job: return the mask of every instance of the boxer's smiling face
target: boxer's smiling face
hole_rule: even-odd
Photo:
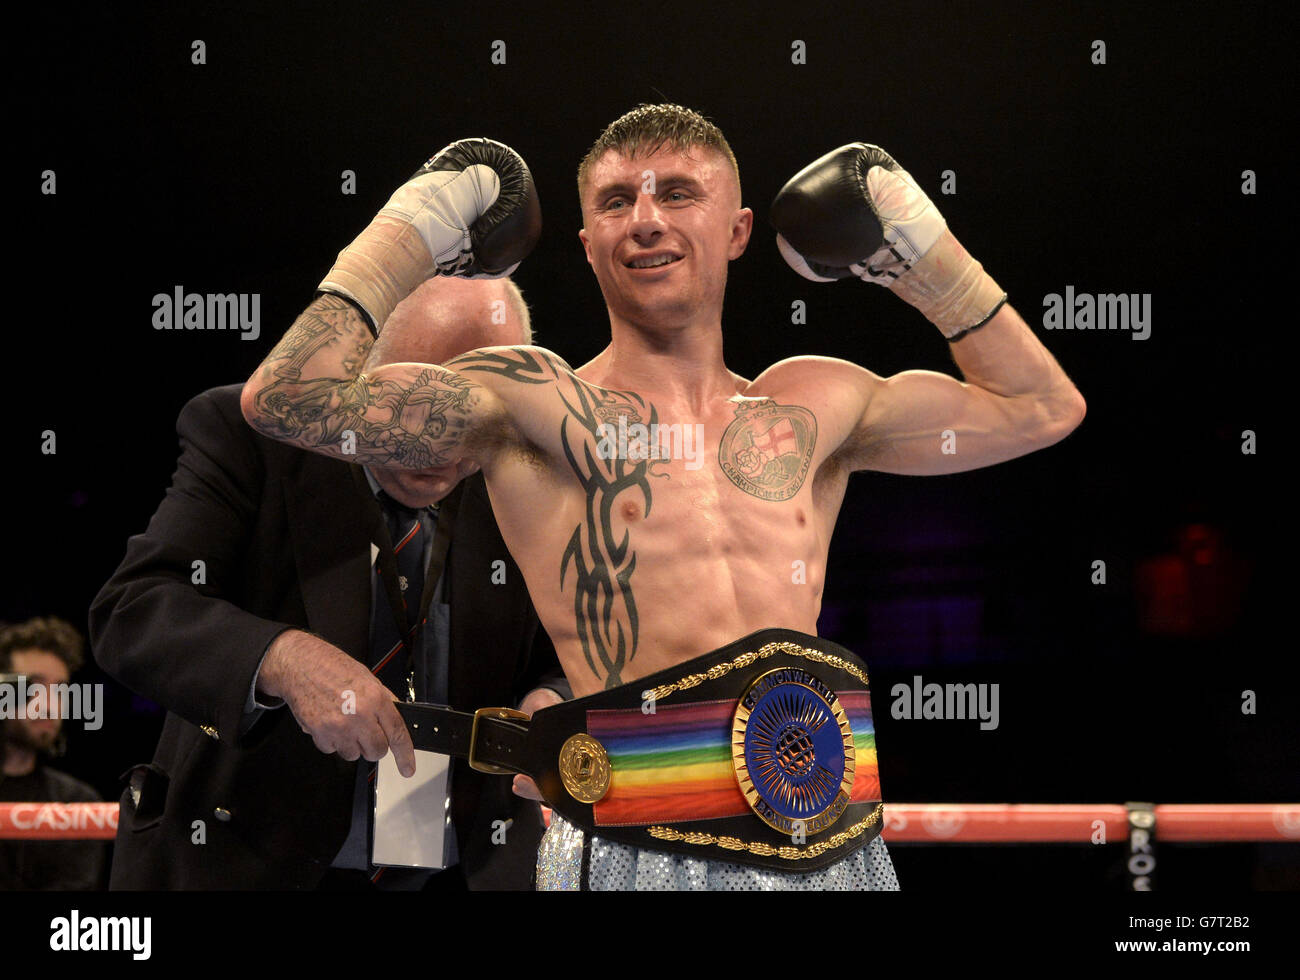
[[[692,147],[688,155],[668,148],[631,158],[610,150],[592,166],[583,198],[584,227],[579,234],[612,315],[648,329],[672,329],[720,317],[728,262],[743,253],[752,227],[752,212],[740,207],[739,183],[724,155],[705,147]]]

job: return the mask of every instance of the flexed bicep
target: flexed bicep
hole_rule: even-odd
[[[904,475],[936,475],[962,472],[1013,459],[1038,447],[1024,439],[1025,433],[1039,428],[1033,417],[1037,405],[1032,400],[1002,396],[939,372],[916,370],[874,380],[860,421],[841,454],[854,470],[865,469]]]

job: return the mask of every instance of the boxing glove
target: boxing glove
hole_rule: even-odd
[[[777,195],[769,212],[781,254],[795,271],[812,281],[827,282],[851,276],[886,286],[917,308],[951,340],[988,321],[1006,300],[1006,295],[951,234],[942,215],[908,172],[880,147],[854,142],[824,155],[791,178]]]
[[[476,138],[457,141],[438,152],[393,194],[371,223],[342,253],[317,289],[346,297],[365,312],[377,334],[394,308],[422,282],[438,274],[471,278],[497,278],[510,275],[536,244],[541,232],[541,212],[533,179],[523,159],[509,147],[491,140]]]

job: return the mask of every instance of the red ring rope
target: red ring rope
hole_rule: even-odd
[[[1128,810],[1121,804],[887,804],[882,835],[887,842],[970,843],[1086,843],[1094,839],[1096,821],[1104,821],[1107,838],[1118,843],[1127,831]],[[1300,804],[1164,804],[1155,806],[1155,838],[1163,842],[1300,842]],[[115,836],[118,819],[118,803],[0,803],[0,839],[45,840],[109,840]]]

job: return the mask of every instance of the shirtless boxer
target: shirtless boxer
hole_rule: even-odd
[[[360,374],[372,338],[396,303],[430,275],[508,275],[536,237],[535,199],[524,163],[499,144],[469,140],[448,147],[402,188],[338,260],[311,304],[246,384],[242,404],[247,420],[266,435],[306,449],[359,462],[417,467],[466,460],[482,468],[501,529],[577,697],[615,713],[640,707],[647,724],[667,724],[686,685],[666,681],[719,655],[705,688],[734,706],[754,697],[763,665],[751,666],[737,639],[773,627],[794,658],[769,662],[798,673],[810,657],[840,665],[802,683],[804,689],[865,687],[865,674],[848,653],[815,638],[829,542],[850,472],[865,469],[918,476],[970,470],[1026,454],[1062,440],[1084,416],[1084,399],[978,264],[963,250],[913,179],[878,148],[857,144],[832,152],[795,176],[772,205],[781,253],[802,276],[821,281],[853,275],[888,286],[940,328],[966,381],[923,370],[883,378],[846,361],[823,357],[790,357],[748,381],[724,366],[721,318],[728,263],[744,253],[752,228],[733,156],[720,131],[697,114],[675,106],[640,107],[610,125],[579,167],[582,243],[608,306],[612,343],[578,370],[537,346],[472,350],[444,366],[393,364]],[[841,720],[845,742],[815,749],[845,781],[827,792],[861,820],[831,824],[820,846],[753,786],[729,789],[771,828],[794,830],[784,848],[753,840],[731,799],[706,812],[641,813],[628,795],[628,769],[615,759],[613,788],[580,811],[551,774],[539,779],[552,805],[587,820],[591,886],[897,887],[879,833],[879,812],[854,807],[878,801],[873,742],[857,741],[857,783],[852,773],[853,740],[830,692],[806,708]],[[703,432],[703,452],[661,458],[669,440],[637,441],[635,425]],[[563,781],[568,788],[610,762],[598,744]],[[783,758],[791,787],[805,775],[800,758]],[[559,847],[572,853],[573,826],[558,819]],[[942,452],[945,429],[955,433],[957,453]],[[740,688],[713,691],[748,671]],[[646,711],[642,688],[663,700]],[[706,832],[720,813],[728,833]],[[630,443],[613,438],[621,425],[634,435]],[[616,800],[632,809],[599,814]],[[668,782],[687,769],[662,769]],[[665,740],[645,729],[651,748]]]

